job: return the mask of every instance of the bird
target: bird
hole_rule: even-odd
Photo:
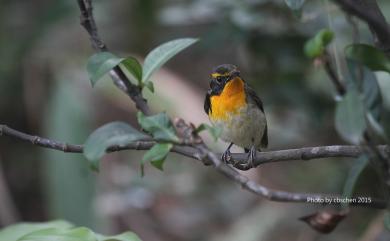
[[[241,76],[240,72],[236,66],[232,64],[224,64],[214,67],[210,76],[209,87],[204,100],[204,109],[209,118],[212,125],[222,129],[220,137],[223,141],[230,143],[221,158],[227,164],[231,159],[231,154],[230,150],[233,145],[241,146],[248,154],[247,165],[254,168],[254,161],[256,157],[256,150],[260,151],[268,146],[268,130],[266,117],[264,111],[263,104],[260,98],[256,93]]]

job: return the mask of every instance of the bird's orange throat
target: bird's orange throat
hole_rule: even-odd
[[[225,86],[221,94],[217,96],[213,96],[210,98],[211,106],[211,113],[209,113],[211,120],[215,121],[224,120],[228,119],[229,115],[233,114],[237,114],[240,108],[245,106],[246,104],[244,87],[244,83],[242,79],[237,77],[228,82]]]

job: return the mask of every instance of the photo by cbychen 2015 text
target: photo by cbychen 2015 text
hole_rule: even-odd
[[[372,202],[372,198],[370,197],[357,197],[351,198],[343,197],[345,198],[336,197],[332,198],[328,197],[320,198],[316,198],[308,197],[307,200],[308,203],[330,204],[353,204],[362,203],[362,204],[366,203],[370,203]]]

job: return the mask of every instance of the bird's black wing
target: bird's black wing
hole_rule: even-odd
[[[207,115],[208,114],[212,111],[211,108],[210,97],[210,93],[208,92],[210,92],[209,90],[206,94],[204,102],[204,109]]]
[[[249,85],[245,84],[246,94],[248,94],[250,96],[251,100],[253,100],[255,102],[256,106],[260,108],[263,113],[264,113],[263,104],[261,100],[256,93]]]
[[[263,103],[256,93],[250,86],[246,84],[245,86],[246,92],[247,94],[250,98],[263,113],[264,113]],[[266,124],[262,138],[261,143],[262,146],[267,147],[268,145],[268,133],[267,122]],[[248,101],[250,101],[249,99]]]
[[[261,145],[266,148],[268,145],[268,132],[267,123],[265,127],[265,128],[261,142]]]

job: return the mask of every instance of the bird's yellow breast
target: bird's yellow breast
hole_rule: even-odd
[[[217,96],[212,96],[210,99],[211,109],[211,113],[209,113],[210,119],[214,121],[227,120],[229,116],[233,114],[237,114],[240,108],[246,106],[246,98],[244,88],[244,83],[241,78],[237,77],[227,83],[224,88],[221,94]]]

